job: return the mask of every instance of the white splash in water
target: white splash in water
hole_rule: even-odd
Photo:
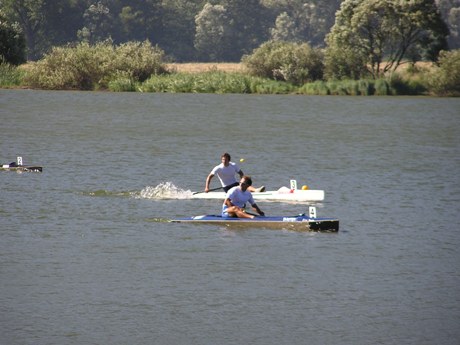
[[[140,198],[153,199],[190,199],[193,193],[189,190],[183,190],[177,187],[171,182],[165,182],[161,183],[154,187],[148,186],[141,190],[140,194]]]

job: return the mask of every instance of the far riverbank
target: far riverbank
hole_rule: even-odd
[[[212,63],[195,62],[191,63],[168,63],[162,64],[166,73],[151,75],[147,80],[140,82],[130,78],[129,74],[121,72],[114,75],[103,76],[101,80],[105,80],[105,84],[100,84],[97,80],[93,80],[84,90],[121,92],[160,92],[183,93],[213,93],[224,94],[228,93],[257,94],[288,94],[311,95],[339,95],[362,96],[385,95],[436,95],[430,90],[428,80],[433,68],[432,64],[427,62],[420,62],[414,65],[406,64],[401,66],[396,73],[384,79],[379,79],[328,81],[317,81],[298,86],[282,81],[252,76],[246,69],[244,63]],[[34,63],[29,63],[16,67],[2,68],[0,75],[0,88],[22,88],[60,90],[83,90],[77,86],[44,86],[35,85],[28,83],[27,74],[34,69]],[[56,77],[53,75],[44,76],[50,80]]]

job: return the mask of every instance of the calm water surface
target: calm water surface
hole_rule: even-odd
[[[458,344],[460,337],[460,179],[460,99],[410,97],[325,97],[59,92],[0,90],[0,163],[6,164],[22,156],[26,164],[42,164],[43,174],[0,172],[0,343],[9,345],[122,344]],[[220,212],[219,201],[189,199],[190,192],[202,190],[207,175],[226,150],[237,160],[244,158],[242,169],[253,176],[255,184],[277,189],[295,178],[299,184],[326,191],[325,201],[316,205],[320,216],[338,217],[342,223],[339,234],[328,234],[254,229],[236,230],[223,227],[173,224],[160,221],[176,217]],[[303,213],[309,205],[259,202],[260,207],[270,216]]]

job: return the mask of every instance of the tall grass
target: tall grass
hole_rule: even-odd
[[[326,82],[322,81],[316,81],[314,82],[305,84],[297,90],[299,94],[314,95],[330,95],[330,90],[328,87]]]
[[[141,89],[147,92],[162,92],[185,93],[250,93],[249,83],[245,77],[240,75],[215,71],[192,74],[180,73],[176,73],[168,75],[155,75],[142,84]]]
[[[336,95],[369,96],[377,95],[381,96],[386,95],[418,95],[426,93],[426,88],[419,82],[395,77],[391,80],[381,79],[373,80],[369,79],[361,80],[320,81],[306,84],[297,89],[299,94],[312,95]]]
[[[108,83],[108,87],[109,91],[118,92],[132,92],[137,91],[139,87],[138,85],[139,83],[131,77],[128,73],[118,72]]]
[[[420,95],[427,94],[429,91],[428,84],[425,79],[426,79],[427,72],[422,72],[414,74],[411,69],[409,69],[410,73],[405,77],[398,74],[394,74],[390,80],[390,85],[396,95]]]
[[[190,74],[188,73],[175,73],[167,75],[154,75],[140,86],[140,89],[145,92],[161,92],[184,93],[215,93],[219,94],[230,93],[289,93],[291,89],[286,83],[278,82],[274,82],[266,79],[244,75],[240,73],[229,73],[218,71],[210,71]]]
[[[17,87],[22,85],[22,81],[24,76],[24,71],[13,65],[6,63],[0,63],[0,87],[4,88]]]

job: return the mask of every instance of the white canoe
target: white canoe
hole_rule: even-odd
[[[252,193],[254,200],[279,201],[323,201],[325,197],[324,190],[303,190],[297,189],[295,190],[286,192],[284,191],[276,191],[256,192]],[[210,192],[206,193],[202,192],[201,193],[193,194],[192,197],[194,199],[225,199],[225,192]]]

